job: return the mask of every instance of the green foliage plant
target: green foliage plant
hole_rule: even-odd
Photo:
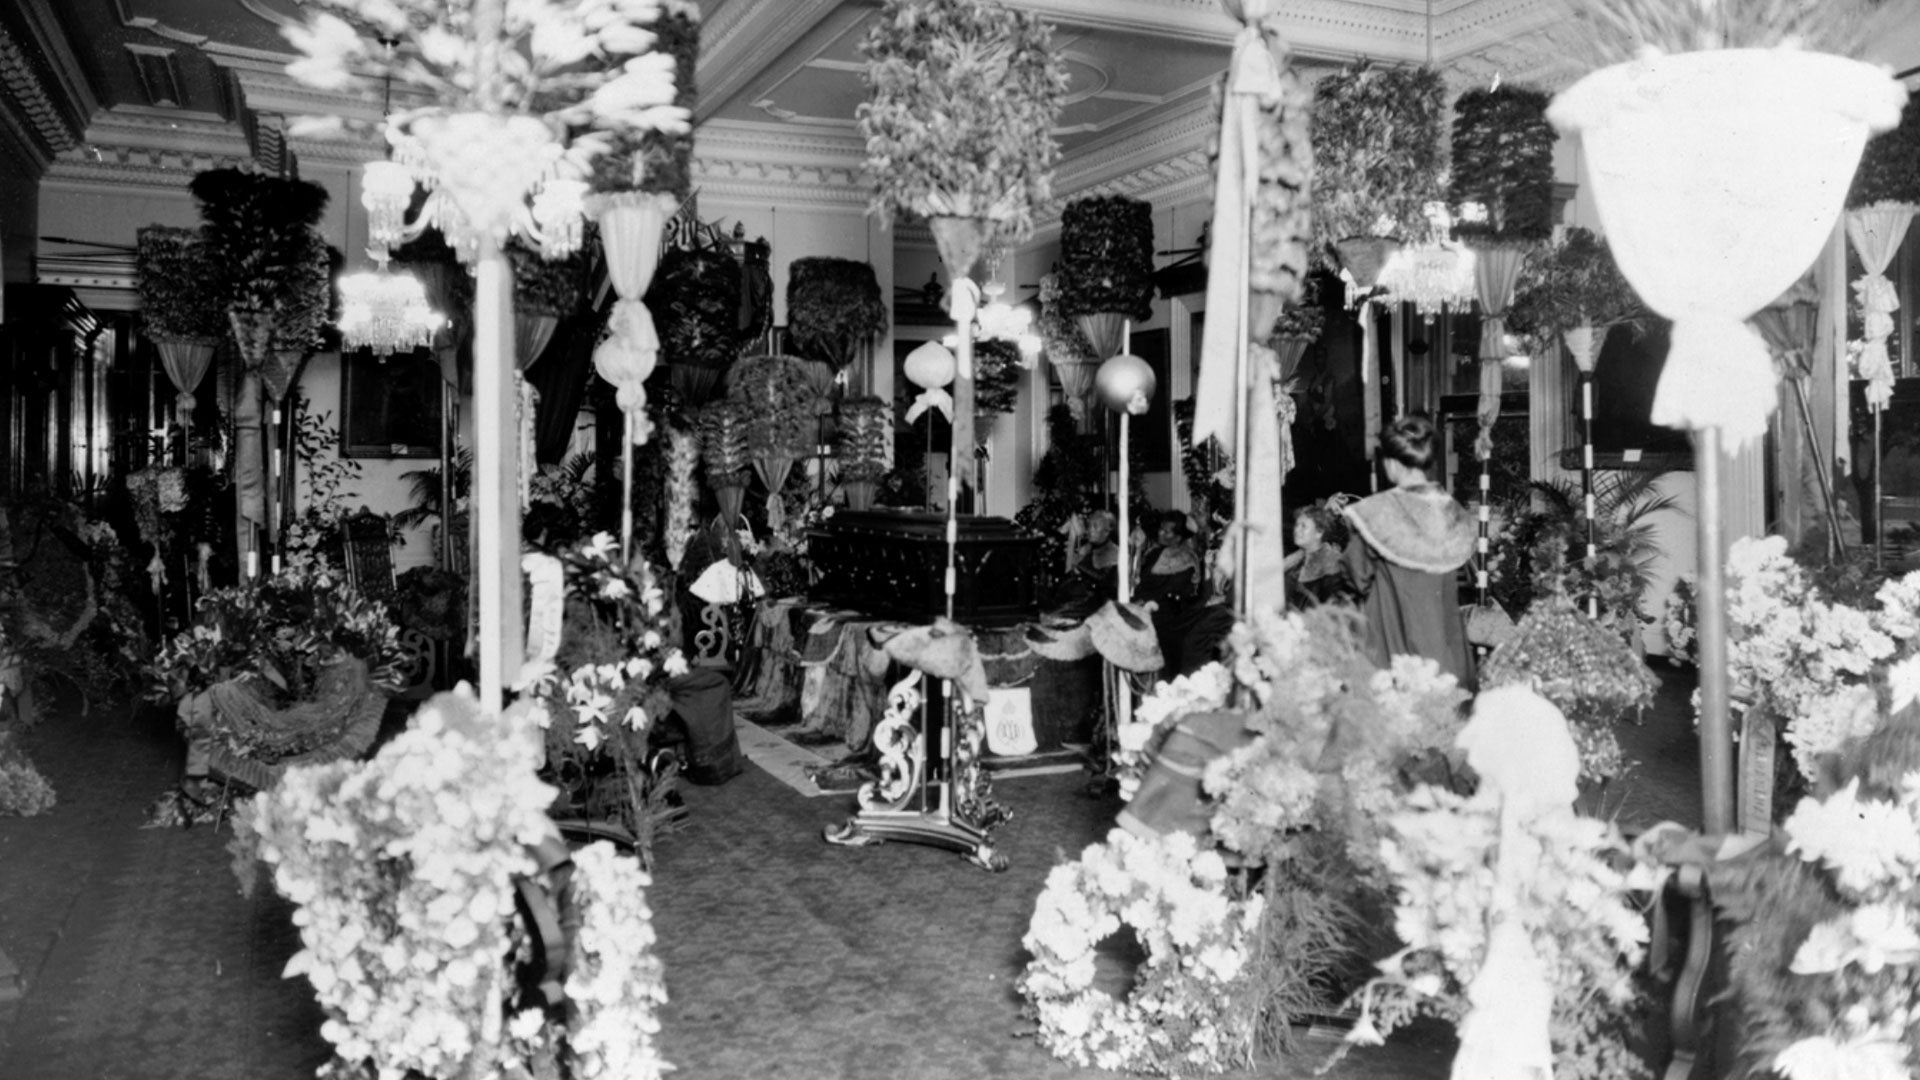
[[[1547,238],[1553,230],[1553,148],[1558,136],[1545,117],[1549,96],[1542,91],[1511,85],[1500,85],[1490,88],[1472,88],[1455,100],[1451,145],[1451,201],[1456,205],[1476,202],[1488,208],[1485,222],[1456,222],[1455,235],[1496,240],[1535,241]]]
[[[1050,199],[1052,173],[1060,153],[1052,132],[1068,82],[1060,56],[1051,48],[1050,31],[1037,15],[1012,10],[990,0],[886,0],[863,46],[870,97],[855,114],[877,188],[870,209],[886,223],[901,215],[985,218],[995,222],[994,241],[1007,246],[1021,241],[1032,232],[1032,209]]]
[[[837,439],[839,479],[843,482],[858,481],[877,482],[885,476],[890,466],[894,433],[890,405],[885,401],[873,395],[841,403]]]
[[[1552,343],[1561,333],[1580,327],[1635,326],[1648,316],[1646,307],[1620,270],[1605,240],[1585,228],[1569,228],[1561,242],[1533,249],[1523,264],[1519,287],[1507,321],[1512,331]]]
[[[138,231],[136,251],[136,282],[148,335],[152,339],[212,344],[228,333],[226,316],[215,291],[207,286],[213,274],[199,230],[147,225]]]
[[[1439,179],[1445,164],[1441,133],[1444,86],[1438,72],[1422,68],[1385,68],[1363,62],[1323,78],[1316,86],[1310,126],[1315,167],[1312,189],[1316,247],[1325,250],[1345,238],[1387,235],[1409,242],[1427,236],[1426,204],[1444,198]]]
[[[229,309],[271,314],[297,299],[288,293],[302,284],[295,279],[303,263],[312,265],[311,229],[319,222],[329,199],[325,189],[311,182],[279,178],[230,168],[201,171],[189,184],[189,190],[200,205],[208,264],[215,271],[208,284]]]

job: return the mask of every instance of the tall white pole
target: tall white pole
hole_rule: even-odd
[[[518,427],[513,380],[512,274],[510,265],[498,242],[489,237],[482,239],[476,274],[475,329],[474,501],[472,523],[477,539],[477,563],[472,569],[479,579],[479,654],[480,698],[482,709],[497,713],[504,705],[506,688],[516,678],[522,658],[524,630],[520,581],[520,511],[518,495]]]

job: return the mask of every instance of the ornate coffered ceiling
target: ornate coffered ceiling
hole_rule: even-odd
[[[279,29],[299,16],[299,0],[0,0],[0,147],[35,162],[55,184],[177,187],[209,165],[251,161],[266,169],[349,163],[379,156],[377,145],[305,142],[285,136],[288,118],[310,113],[376,117],[380,103],[362,96],[314,91],[283,74],[289,54]],[[699,183],[717,195],[852,207],[865,202],[863,157],[852,117],[864,95],[858,46],[878,12],[876,0],[706,0],[699,72]],[[1237,26],[1214,0],[1005,0],[1047,18],[1073,82],[1057,133],[1065,151],[1055,190],[1062,198],[1096,192],[1123,192],[1155,197],[1185,194],[1204,185],[1210,85],[1224,69]],[[1438,66],[1456,88],[1500,77],[1552,88],[1574,78],[1547,0],[1288,0],[1278,18],[1302,68],[1318,74],[1359,57]],[[1920,3],[1908,37],[1887,42],[1885,60],[1903,68],[1920,63]]]

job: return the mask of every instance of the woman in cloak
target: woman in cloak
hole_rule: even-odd
[[[1376,664],[1386,669],[1395,655],[1419,655],[1433,660],[1470,690],[1475,684],[1474,666],[1459,598],[1457,574],[1473,555],[1476,537],[1472,515],[1427,476],[1435,457],[1436,429],[1430,418],[1416,414],[1395,420],[1381,436],[1380,451],[1391,488],[1348,505],[1343,512],[1353,534],[1344,553],[1347,572],[1366,618],[1368,650]]]

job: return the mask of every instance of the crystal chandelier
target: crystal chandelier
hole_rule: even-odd
[[[447,321],[431,308],[421,282],[411,274],[391,272],[388,266],[389,257],[385,248],[377,244],[370,252],[378,268],[342,277],[339,283],[342,311],[339,326],[345,346],[350,349],[366,348],[381,357],[430,345],[435,332]]]

